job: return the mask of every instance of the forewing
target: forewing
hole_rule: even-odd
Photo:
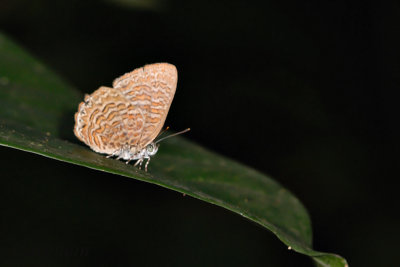
[[[175,66],[167,63],[156,63],[139,68],[116,79],[113,83],[114,89],[119,89],[135,108],[139,110],[144,118],[144,126],[138,143],[139,149],[144,147],[155,139],[160,131],[164,123],[175,93],[177,84],[177,71]]]

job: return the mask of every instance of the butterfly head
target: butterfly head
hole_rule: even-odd
[[[157,153],[159,145],[158,145],[154,142],[151,143],[146,146],[146,154],[149,156],[153,156]]]

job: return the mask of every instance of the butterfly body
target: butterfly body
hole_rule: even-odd
[[[117,156],[118,159],[121,159],[129,161],[142,159],[148,159],[156,154],[158,150],[158,145],[157,145],[153,142],[152,142],[144,148],[139,150],[135,149],[133,153],[132,149],[128,145],[114,152],[114,153],[108,156]]]

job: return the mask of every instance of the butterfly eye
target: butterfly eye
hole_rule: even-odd
[[[149,144],[147,147],[147,151],[149,152],[153,152],[154,148],[152,144]]]

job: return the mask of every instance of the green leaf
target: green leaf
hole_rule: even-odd
[[[290,249],[312,257],[317,266],[347,266],[345,259],[333,254],[319,252],[312,250],[312,235],[310,219],[305,208],[291,193],[269,177],[241,164],[211,152],[180,137],[170,139],[164,142],[155,158],[151,163],[148,173],[139,170],[131,165],[127,165],[123,162],[108,158],[92,151],[73,136],[72,131],[74,120],[73,115],[83,96],[2,34],[0,34],[0,144],[55,159],[156,184],[222,207],[234,212],[270,230]]]

